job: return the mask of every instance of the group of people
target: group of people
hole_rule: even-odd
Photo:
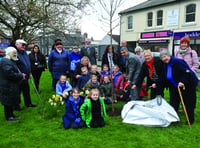
[[[96,53],[95,48],[91,46],[89,38],[87,40],[79,53],[78,47],[74,47],[72,52],[63,49],[62,40],[56,40],[48,59],[48,67],[52,77],[52,89],[54,90],[65,99],[66,110],[63,116],[63,122],[64,128],[80,128],[85,126],[90,127],[101,127],[105,125],[106,119],[106,113],[105,104],[117,103],[118,99],[127,100],[142,100],[144,94],[148,95],[148,89],[150,89],[150,98],[153,99],[158,95],[164,96],[164,88],[168,86],[170,93],[170,104],[177,112],[179,108],[180,100],[177,87],[180,87],[183,94],[183,99],[185,103],[190,123],[194,123],[194,113],[196,102],[196,88],[198,81],[195,72],[199,65],[196,52],[190,48],[188,37],[183,37],[180,42],[180,49],[175,55],[176,57],[170,55],[168,50],[162,50],[159,57],[153,57],[153,56],[150,50],[144,50],[139,46],[135,48],[135,54],[131,52],[126,46],[126,41],[122,41],[122,47],[115,51],[113,46],[108,45],[106,48],[102,57],[101,72],[98,72],[97,68]],[[40,93],[39,84],[40,77],[43,70],[46,70],[46,61],[40,52],[38,46],[34,46],[33,50],[29,56],[24,51],[22,48],[26,42],[22,40],[16,41],[16,48],[10,47],[6,49],[6,56],[0,64],[5,64],[9,67],[1,66],[0,71],[0,78],[8,81],[6,82],[0,81],[0,88],[4,87],[9,82],[10,86],[13,83],[16,92],[23,91],[26,107],[36,107],[31,102],[28,81],[31,72],[33,76],[37,93]],[[0,97],[1,101],[4,106],[6,120],[15,120],[16,118],[13,114],[14,107],[19,108],[19,104],[20,98],[16,99],[16,95],[11,97],[12,93],[4,93],[9,90],[0,89]],[[84,99],[80,94],[80,90],[89,90],[90,93]],[[12,72],[15,76],[10,76]],[[10,100],[9,104],[7,98],[11,99]],[[15,99],[17,101],[10,101]],[[21,62],[16,62],[18,60]],[[13,69],[11,73],[11,68]]]
[[[36,44],[34,47],[32,52],[29,56],[25,50],[25,48],[27,43],[23,40],[19,39],[15,41],[14,45],[7,48],[5,57],[2,58],[0,64],[0,100],[1,102],[4,106],[4,112],[6,120],[11,122],[16,121],[19,117],[14,115],[13,112],[15,110],[20,111],[21,109],[20,105],[21,99],[20,100],[21,92],[23,95],[25,107],[32,108],[36,107],[36,105],[32,104],[30,92],[29,81],[28,83],[29,78],[34,77],[34,80],[37,91],[39,91],[39,83],[42,71],[47,68],[46,67],[46,61],[43,55],[40,53],[39,48]]]

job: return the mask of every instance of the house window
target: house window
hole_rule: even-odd
[[[185,14],[186,18],[186,23],[191,22],[195,22],[195,17],[196,9],[196,5],[195,4],[191,4],[187,6],[186,7],[186,16]]]
[[[163,22],[162,23],[163,19],[163,12],[164,11],[160,10],[158,11],[157,12],[157,26],[162,26]]]
[[[153,13],[151,12],[150,11],[147,15],[147,27],[152,27],[153,23]]]
[[[128,27],[127,25],[128,29],[133,29],[133,18],[134,17],[130,16],[128,18]]]

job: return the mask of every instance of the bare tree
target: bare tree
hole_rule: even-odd
[[[79,27],[77,23],[80,17],[80,12],[89,4],[90,0],[0,0],[0,32],[2,32],[2,35],[9,36],[11,37],[11,41],[21,38],[25,39],[29,42],[38,36],[39,32],[43,32],[46,31],[46,33],[50,32],[54,32],[55,30],[60,31],[64,33],[68,32]]]
[[[111,0],[107,1],[103,0],[98,0],[97,3],[98,3],[100,7],[99,11],[100,9],[100,16],[99,21],[103,23],[102,24],[106,27],[109,27],[109,30],[107,34],[110,34],[110,45],[112,48],[112,35],[113,29],[115,29],[118,25],[119,27],[119,18],[117,14],[116,14],[118,9],[119,9],[121,5],[126,1],[124,0]],[[114,112],[113,97],[113,95],[112,96],[112,112]],[[112,68],[111,64],[109,67],[111,68],[111,73],[112,73],[112,69],[111,66]],[[113,94],[113,86],[112,84],[112,94]],[[112,83],[113,83],[112,75],[111,76]],[[112,63],[111,61],[110,63]],[[112,59],[111,60],[112,62]]]

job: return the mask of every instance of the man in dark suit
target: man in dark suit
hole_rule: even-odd
[[[91,40],[89,39],[87,39],[85,43],[85,46],[81,48],[81,59],[83,56],[87,56],[89,58],[90,62],[92,65],[96,65],[97,64],[96,57],[96,52],[94,47],[89,44],[91,44]]]

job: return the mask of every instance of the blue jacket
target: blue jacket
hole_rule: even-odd
[[[79,63],[81,58],[81,57],[80,53],[71,52],[69,56],[70,66],[70,71],[75,71],[77,63]]]
[[[62,82],[58,82],[56,85],[56,94],[58,94],[62,96],[63,92],[66,91],[67,92],[72,90],[72,85],[71,87],[70,82],[69,84],[67,80],[64,85],[64,86],[60,83]]]
[[[52,77],[55,79],[59,79],[60,75],[62,74],[66,74],[66,71],[69,71],[69,59],[68,52],[66,50],[62,50],[61,55],[57,50],[53,50],[50,54],[48,58],[48,63],[49,71],[52,73]]]
[[[66,98],[65,105],[66,110],[64,115],[63,116],[63,123],[65,127],[68,127],[71,123],[75,121],[75,119],[80,118],[81,120],[80,112],[79,110],[81,105],[82,105],[84,101],[83,98],[82,98],[79,96],[76,104],[72,96],[68,96],[70,97],[67,100]]]
[[[81,73],[81,76],[78,80],[76,86],[76,88],[82,89],[85,85],[90,79],[90,73],[86,74],[88,75],[82,75]]]
[[[17,56],[19,60],[17,61],[17,65],[20,71],[21,72],[26,74],[26,78],[29,78],[29,76],[31,72],[31,65],[30,60],[28,54],[24,51],[18,51],[18,56]]]

